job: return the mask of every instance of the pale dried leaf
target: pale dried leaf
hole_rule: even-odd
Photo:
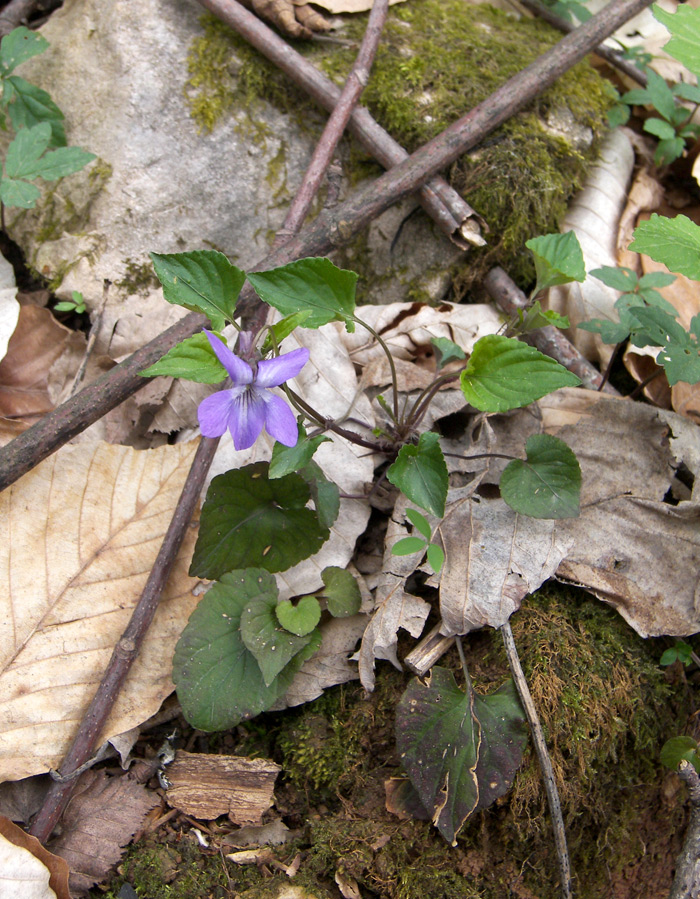
[[[201,754],[178,751],[174,762],[168,767],[167,776],[171,784],[167,792],[168,804],[198,819],[211,820],[225,814],[237,825],[258,825],[262,823],[262,815],[272,806],[275,781],[281,767],[266,759],[210,754]]]
[[[68,884],[69,870],[66,862],[44,848],[36,838],[28,834],[10,820],[0,816],[0,895],[9,899],[71,899]]]
[[[43,804],[50,781],[48,775],[38,775],[17,781],[6,781],[0,784],[0,815],[3,815],[13,821],[28,824]]]
[[[166,531],[196,449],[195,443],[139,452],[106,444],[65,446],[0,495],[0,569],[7,587],[3,593],[0,638],[0,779],[17,779],[58,767],[137,602]],[[189,529],[144,647],[133,666],[100,741],[131,728],[154,714],[173,688],[170,676],[173,648],[196,602],[191,592],[195,582],[186,575],[196,534]]]
[[[364,12],[370,10],[373,5],[373,0],[314,0],[314,5],[318,6],[335,15],[338,15],[347,13],[351,14]],[[405,0],[389,0],[389,6],[401,2]]]
[[[559,227],[562,232],[574,231],[582,248],[586,271],[603,266],[616,266],[618,224],[627,196],[627,188],[634,162],[634,153],[625,132],[619,128],[609,134],[602,145],[599,159],[590,172],[583,190],[574,198]],[[569,317],[572,327],[565,333],[574,344],[588,359],[608,361],[611,349],[602,344],[597,335],[578,329],[578,323],[594,318],[618,320],[614,305],[620,294],[589,275],[583,283],[576,282],[549,289],[543,305]]]
[[[641,275],[640,259],[639,254],[627,249],[633,238],[633,233],[639,222],[641,215],[658,209],[664,199],[664,189],[658,179],[654,177],[644,168],[640,168],[634,179],[629,191],[626,205],[619,222],[617,242],[618,250],[618,261],[619,265],[629,268]]]
[[[49,844],[54,853],[67,861],[71,871],[70,882],[71,890],[82,894],[95,884],[104,880],[110,868],[118,862],[122,854],[122,848],[128,844],[150,810],[161,802],[158,795],[126,775],[110,777],[103,771],[91,770],[82,775],[63,816],[61,834]]]
[[[17,299],[17,289],[15,281],[14,270],[11,264],[0,254],[0,361],[7,353],[9,341],[17,325],[20,309],[20,305]]]
[[[281,819],[277,819],[267,824],[255,826],[251,825],[244,826],[232,833],[224,835],[221,840],[223,845],[238,848],[253,846],[257,847],[284,844],[290,839],[291,832]]]

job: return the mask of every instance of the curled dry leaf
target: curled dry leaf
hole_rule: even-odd
[[[602,145],[599,160],[592,168],[583,190],[574,199],[563,219],[560,227],[562,232],[574,231],[582,248],[586,271],[603,266],[616,266],[618,224],[627,196],[627,188],[634,162],[634,153],[624,130],[618,129],[609,134]],[[620,294],[589,275],[583,283],[576,282],[549,289],[543,305],[570,318],[571,326],[566,335],[587,359],[607,361],[612,348],[603,345],[598,336],[577,327],[580,322],[595,318],[618,320],[614,305]]]
[[[167,776],[171,784],[166,794],[169,805],[197,818],[205,820],[211,820],[225,814],[237,825],[261,825],[263,814],[272,806],[275,781],[281,768],[271,761],[260,758],[253,759],[224,755],[191,753],[178,750],[174,762],[168,767]]]
[[[0,495],[0,570],[7,588],[3,591],[0,638],[0,779],[17,779],[58,767],[138,600],[174,510],[197,446],[193,443],[138,452],[130,448],[104,444],[65,446]],[[173,688],[170,677],[173,648],[197,600],[191,592],[195,582],[186,575],[196,534],[188,531],[143,650],[135,662],[100,741],[123,732],[152,716]]]
[[[16,897],[23,899],[71,899],[69,888],[69,868],[66,861],[45,849],[36,838],[28,834],[6,817],[0,816],[0,895],[9,899]]]
[[[49,310],[36,306],[23,306],[20,311],[18,322],[9,344],[7,353],[0,364],[0,416],[12,419],[21,419],[29,425],[39,416],[55,407],[49,392],[49,374],[53,365],[65,351],[67,346],[75,341],[74,332],[57,322]],[[76,339],[84,344],[83,335]]]
[[[70,867],[70,886],[72,891],[82,895],[95,884],[104,880],[108,872],[121,858],[122,848],[128,844],[150,810],[160,803],[159,796],[127,775],[110,777],[103,771],[90,770],[81,776],[62,819],[61,834],[49,843],[52,851],[66,861]]]
[[[10,338],[15,330],[19,317],[20,307],[17,297],[17,289],[12,265],[0,254],[0,361],[6,355]]]

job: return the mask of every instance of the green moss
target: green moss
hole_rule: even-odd
[[[115,286],[127,295],[131,295],[136,294],[145,295],[149,292],[151,288],[158,287],[160,283],[156,276],[152,265],[150,261],[143,262],[139,263],[130,258],[126,260],[126,273],[124,278],[115,282]]]

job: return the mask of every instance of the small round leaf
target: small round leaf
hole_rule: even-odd
[[[320,620],[321,610],[318,600],[313,596],[302,596],[295,605],[289,600],[283,600],[276,606],[275,613],[280,625],[286,630],[299,637],[304,637],[312,632]]]

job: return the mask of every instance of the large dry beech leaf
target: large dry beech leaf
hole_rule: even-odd
[[[171,785],[167,792],[167,801],[171,806],[200,819],[211,820],[225,814],[237,825],[261,825],[263,814],[272,806],[275,781],[281,768],[273,762],[262,758],[251,759],[243,757],[178,751],[172,765],[168,767],[167,776]]]
[[[18,779],[57,767],[78,726],[136,604],[167,529],[196,448],[196,442],[143,451],[107,444],[85,444],[64,447],[0,495],[0,570],[5,587],[0,597],[0,781]],[[152,716],[173,688],[170,676],[173,647],[197,601],[191,592],[195,582],[186,575],[196,533],[188,532],[144,647],[136,661],[102,735],[103,740],[127,730]]]

